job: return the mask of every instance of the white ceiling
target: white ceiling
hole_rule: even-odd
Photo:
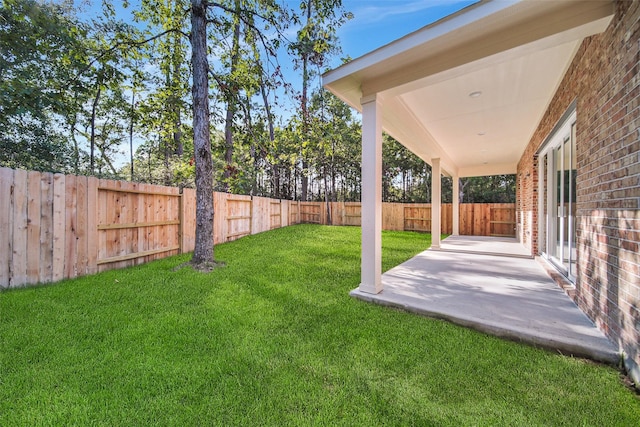
[[[462,176],[473,176],[515,173],[517,163],[551,100],[584,37],[603,31],[611,20],[612,10],[610,2],[582,2],[562,1],[547,2],[499,0],[483,2],[349,63],[323,76],[325,87],[360,111],[360,97],[376,94],[381,100],[383,129],[428,163],[434,158],[440,158],[444,173]],[[477,97],[468,96],[476,90],[482,93]]]
[[[578,42],[572,42],[541,51],[536,51],[510,60],[500,61],[496,57],[496,63],[453,78],[399,95],[401,100],[459,169],[460,175],[473,174],[475,170],[484,169],[489,173],[515,173],[515,167],[539,122],[578,46]],[[471,92],[481,92],[479,97],[470,97]]]

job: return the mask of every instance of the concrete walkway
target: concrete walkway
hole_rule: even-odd
[[[619,359],[618,351],[547,274],[541,265],[528,254],[525,248],[513,239],[482,238],[462,236],[452,236],[442,241],[442,250],[427,250],[408,261],[384,273],[382,279],[384,290],[378,295],[362,293],[357,289],[351,292],[352,296],[362,300],[399,308],[412,312],[449,321],[494,335],[539,346],[568,354],[608,363],[617,363]]]

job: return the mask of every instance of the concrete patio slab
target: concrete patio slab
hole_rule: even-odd
[[[618,363],[620,356],[617,349],[594,325],[546,273],[542,266],[535,260],[522,254],[520,249],[512,245],[514,241],[503,242],[488,240],[485,245],[479,243],[482,239],[468,239],[470,246],[462,246],[467,235],[443,240],[443,244],[448,250],[426,250],[415,257],[383,274],[382,279],[384,290],[378,294],[365,293],[355,289],[350,294],[358,299],[398,308],[430,317],[443,319],[490,334],[558,351],[562,353],[614,364]],[[460,245],[463,251],[454,252],[451,248]],[[466,250],[475,246],[475,252]]]

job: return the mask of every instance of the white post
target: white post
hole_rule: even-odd
[[[441,174],[440,159],[435,157],[432,161],[432,186],[431,209],[431,249],[440,249],[441,218]]]
[[[382,140],[381,109],[379,96],[373,95],[361,99],[362,111],[362,206],[361,214],[362,228],[361,269],[361,282],[359,291],[376,294],[382,291],[381,272],[381,242],[382,208]]]
[[[453,184],[452,189],[452,233],[455,237],[459,235],[459,177],[453,174],[452,179]]]

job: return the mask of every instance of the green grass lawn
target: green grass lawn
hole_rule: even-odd
[[[216,257],[228,265],[207,275],[186,268],[174,269],[189,259],[187,254],[124,270],[112,271],[48,286],[0,293],[0,426],[73,425],[248,425],[344,425],[349,426],[402,425],[549,425],[640,426],[640,398],[624,386],[616,369],[502,340],[446,323],[358,301],[347,295],[359,282],[360,228],[299,225],[252,236],[216,247]],[[389,269],[429,246],[429,235],[401,232],[383,232],[383,268]]]

